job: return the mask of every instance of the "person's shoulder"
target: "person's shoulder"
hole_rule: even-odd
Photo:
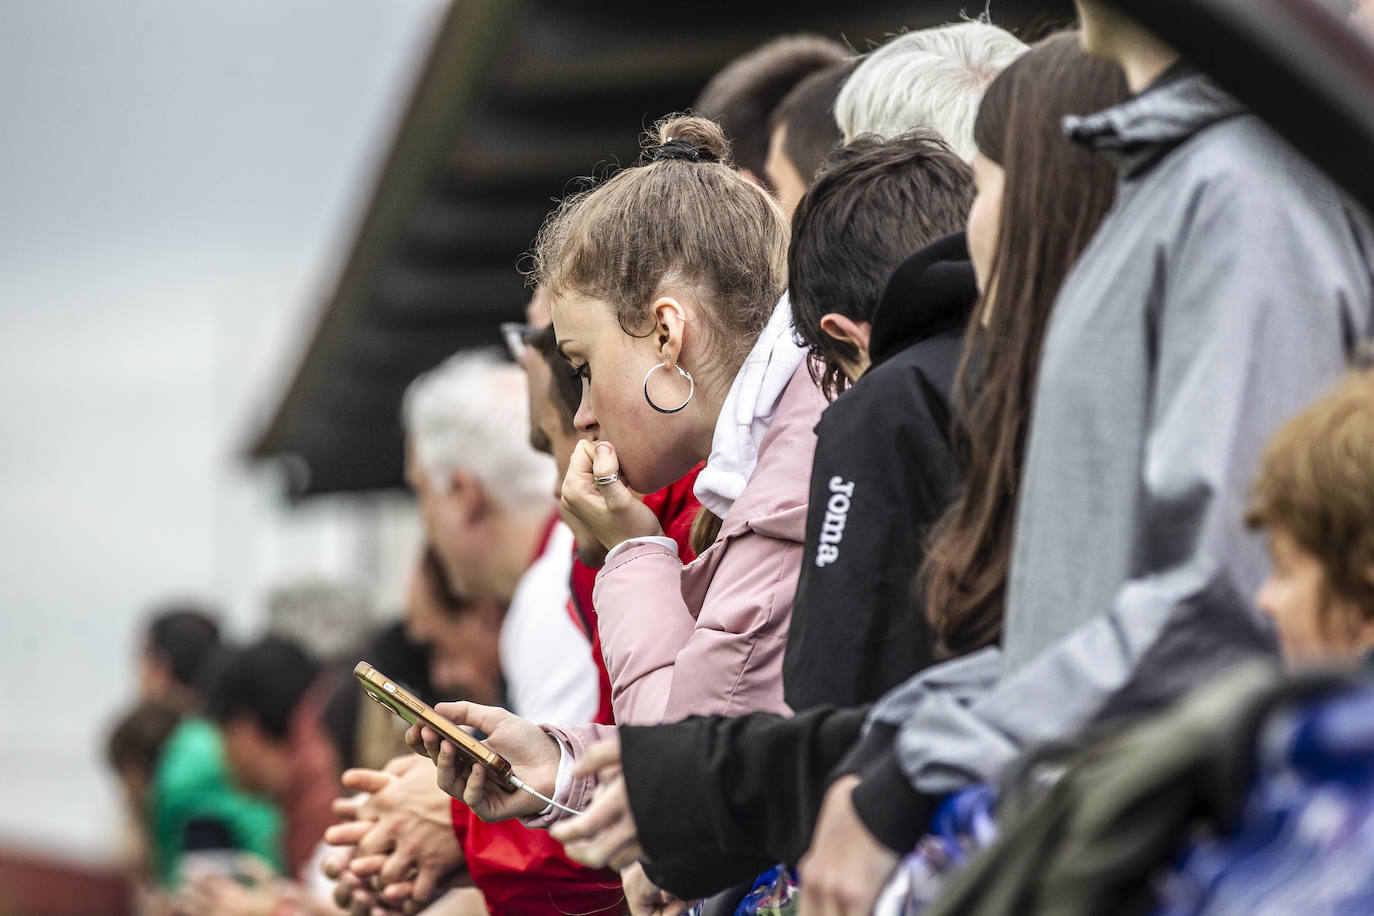
[[[817,425],[828,403],[818,384],[811,376],[807,361],[803,359],[781,397],[765,434],[759,443],[757,464],[750,480],[766,467],[772,472],[775,464],[794,465],[797,454],[803,452],[809,455],[814,450]]]
[[[218,730],[206,719],[195,716],[188,716],[180,722],[170,736],[159,759],[155,779],[160,793],[171,794],[188,791],[194,787],[217,786],[225,775],[223,752]]]
[[[822,442],[838,434],[849,433],[867,438],[878,437],[893,438],[900,424],[909,418],[926,417],[935,411],[943,417],[949,412],[955,376],[961,356],[962,333],[952,331],[911,344],[870,369],[826,408],[816,431]]]
[[[770,440],[783,436],[794,435],[801,431],[803,435],[809,434],[821,414],[826,408],[828,403],[816,380],[813,376],[807,359],[803,358],[783,392],[766,435],[760,445],[761,453]]]
[[[904,347],[873,367],[860,378],[854,388],[866,385],[876,389],[887,391],[911,384],[913,380],[927,380],[946,390],[950,388],[962,355],[965,328],[961,326],[923,339]]]
[[[1259,209],[1308,208],[1337,208],[1345,206],[1345,197],[1328,178],[1255,115],[1246,113],[1223,120],[1200,132],[1180,148],[1174,158],[1174,173],[1199,189],[1234,206]]]
[[[168,737],[163,753],[163,757],[216,757],[222,752],[218,728],[208,720],[199,716],[191,715],[183,718]]]
[[[782,397],[767,432],[759,444],[756,463],[743,491],[736,501],[722,530],[722,537],[749,527],[757,519],[805,509],[808,502],[811,465],[816,447],[816,428],[827,403],[803,359]]]

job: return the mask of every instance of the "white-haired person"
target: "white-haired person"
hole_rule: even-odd
[[[983,21],[967,21],[900,34],[864,56],[842,87],[834,103],[834,116],[846,144],[859,135],[874,134],[886,140],[920,127],[936,132],[965,162],[971,162],[976,151],[972,131],[984,90],[1001,71],[1028,49],[1026,45],[1006,30]]]
[[[524,371],[488,352],[460,353],[414,381],[404,396],[403,417],[407,442],[407,479],[417,495],[425,530],[454,593],[465,599],[493,598],[507,605],[499,649],[510,707],[538,721],[575,724],[592,720],[598,705],[597,675],[587,652],[587,640],[567,615],[573,534],[559,519],[549,485],[554,463],[529,445],[526,381]]]
[[[486,350],[457,354],[410,384],[403,401],[407,478],[417,495],[427,537],[452,592],[462,600],[494,600],[507,606],[499,637],[500,666],[510,707],[537,722],[577,724],[593,721],[600,705],[599,675],[591,657],[589,640],[570,617],[573,533],[560,519],[550,484],[556,464],[530,445],[526,373]],[[354,770],[345,776],[344,786],[371,794],[371,799],[341,808],[349,821],[330,830],[328,842],[343,847],[326,865],[327,874],[340,879],[335,901],[344,904],[399,902],[397,897],[378,898],[365,883],[374,881],[421,904],[436,892],[438,876],[463,866],[489,906],[552,915],[601,905],[608,894],[619,896],[613,874],[576,866],[544,832],[523,829],[519,824],[484,824],[437,787],[432,772],[417,772],[395,761],[384,771]],[[509,899],[522,885],[535,892],[518,905]]]

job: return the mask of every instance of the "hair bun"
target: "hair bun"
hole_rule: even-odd
[[[708,151],[703,152],[686,140],[674,138],[663,143],[648,153],[649,159],[654,162],[666,160],[678,159],[693,162],[714,162],[718,159]]]
[[[678,116],[665,119],[658,124],[653,132],[646,137],[644,156],[646,161],[684,160],[692,162],[718,162],[730,165],[730,145],[720,125],[706,118],[689,116]]]

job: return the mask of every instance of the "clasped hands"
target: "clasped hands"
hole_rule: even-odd
[[[356,915],[415,910],[432,900],[444,879],[463,865],[462,854],[452,827],[449,798],[437,789],[424,761],[414,757],[400,757],[389,762],[383,770],[351,769],[343,773],[342,784],[361,793],[335,801],[334,810],[345,821],[328,829],[323,837],[328,844],[343,847],[326,857],[322,865],[325,875],[337,881],[334,897],[338,906]]]

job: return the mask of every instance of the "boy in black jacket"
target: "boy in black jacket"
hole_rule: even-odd
[[[871,701],[931,662],[931,644],[924,613],[913,605],[912,580],[921,563],[924,535],[952,501],[960,480],[952,439],[950,390],[961,355],[962,335],[978,293],[962,234],[925,246],[962,228],[972,197],[971,175],[964,163],[933,135],[915,132],[887,141],[861,138],[833,154],[796,210],[789,256],[789,290],[797,333],[810,348],[813,372],[829,397],[836,398],[818,423],[803,563],[784,660],[785,699],[795,711],[829,703],[849,706]],[[924,254],[893,275],[893,269],[918,248]]]

